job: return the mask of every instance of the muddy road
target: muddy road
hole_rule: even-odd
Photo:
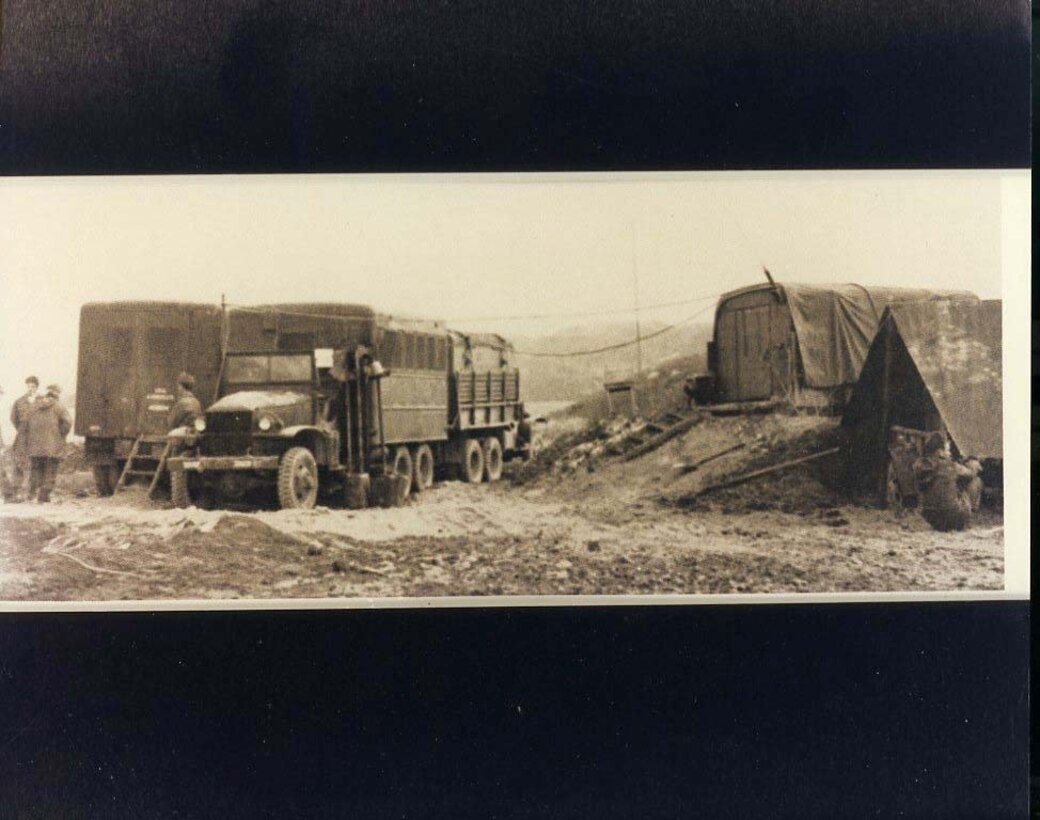
[[[679,510],[642,497],[606,471],[597,475],[521,486],[442,483],[398,509],[233,512],[172,509],[134,487],[114,498],[93,498],[87,473],[64,474],[54,503],[0,505],[0,600],[29,601],[525,595],[882,591],[996,589],[1003,587],[1003,528],[999,517],[984,514],[966,533],[942,534],[932,531],[918,516],[820,501],[797,510]]]

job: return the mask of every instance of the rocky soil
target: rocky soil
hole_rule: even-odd
[[[998,589],[1003,586],[1004,530],[999,512],[985,511],[966,533],[936,533],[914,512],[895,513],[849,502],[833,490],[826,463],[809,465],[728,490],[690,498],[714,481],[825,445],[836,435],[833,420],[762,416],[704,420],[652,453],[627,462],[595,444],[577,455],[573,448],[625,434],[625,423],[591,436],[571,420],[551,421],[538,432],[545,449],[567,433],[570,445],[543,451],[543,459],[495,486],[443,482],[397,509],[234,512],[172,509],[163,501],[149,501],[137,486],[109,499],[94,497],[89,472],[64,472],[53,503],[0,505],[0,600],[27,601],[458,596],[809,592]],[[685,475],[675,468],[742,442],[745,447]]]

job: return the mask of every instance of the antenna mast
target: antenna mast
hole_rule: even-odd
[[[636,335],[637,371],[637,376],[641,375],[643,367],[641,326],[640,317],[639,296],[638,273],[636,258],[636,241],[633,221],[631,228],[631,250],[634,296]]]

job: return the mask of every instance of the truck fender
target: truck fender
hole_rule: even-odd
[[[277,431],[280,437],[292,439],[302,432],[312,432],[321,435],[325,435],[319,428],[313,425],[296,425],[287,427]]]
[[[327,465],[336,460],[339,454],[329,451],[329,434],[318,427],[313,425],[294,425],[283,429],[278,432],[280,438],[300,441],[311,449],[319,465]]]

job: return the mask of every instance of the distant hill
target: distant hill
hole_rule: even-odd
[[[520,366],[524,398],[529,401],[575,401],[602,388],[605,379],[630,376],[636,371],[636,350],[634,345],[591,355],[559,358],[527,355],[533,353],[567,353],[600,348],[632,341],[635,337],[635,324],[630,322],[602,324],[569,329],[542,336],[510,337],[517,351],[515,362]],[[679,326],[652,339],[644,339],[642,346],[644,374],[669,363],[694,372],[705,370],[706,345],[712,334],[712,326],[709,322]],[[641,334],[645,337],[665,327],[664,323],[643,323]]]

